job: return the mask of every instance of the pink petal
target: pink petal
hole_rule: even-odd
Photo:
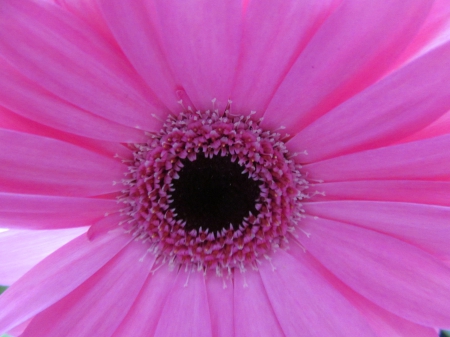
[[[160,317],[154,336],[157,337],[177,336],[192,337],[212,337],[211,324],[205,282],[203,273],[199,272],[184,272],[184,269],[180,269],[177,274],[174,286],[168,296]]]
[[[442,79],[450,77],[450,42],[442,47],[422,57],[370,87],[342,104],[315,121],[303,130],[296,134],[294,138],[287,143],[294,153],[296,149],[307,150],[308,156],[302,156],[303,161],[312,162],[344,154],[388,145],[414,133],[422,129],[447,112],[450,108],[450,92],[447,87],[442,85]]]
[[[278,320],[286,336],[339,336],[345,337],[350,336],[374,336],[364,319],[348,301],[325,280],[309,261],[311,257],[307,254],[297,255],[296,259],[285,251],[281,250],[273,255],[270,265],[266,260],[260,267],[261,276],[269,299],[272,305]]]
[[[450,8],[448,0],[435,0],[428,16],[418,33],[402,54],[398,61],[396,63],[395,68],[431,50],[448,41],[450,24]]]
[[[87,231],[86,228],[71,228],[69,229],[47,230],[36,231],[20,230],[10,230],[0,233],[0,284],[5,285],[10,285],[17,280],[43,259],[68,242]]]
[[[62,7],[71,12],[76,16],[84,20],[98,32],[105,39],[111,44],[115,46],[118,45],[114,38],[106,23],[105,19],[103,17],[97,1],[87,0],[54,0],[54,2],[58,4]],[[120,50],[118,47],[118,53]]]
[[[22,116],[56,129],[86,137],[116,142],[137,142],[142,141],[144,137],[144,133],[140,130],[129,128],[85,111],[70,104],[58,98],[29,80],[12,68],[4,63],[0,63],[0,104]]]
[[[165,105],[171,111],[179,111],[181,107],[177,103],[178,99],[176,95],[177,83],[169,69],[166,57],[161,49],[160,40],[157,36],[157,32],[152,19],[156,14],[156,10],[151,6],[155,6],[151,2],[140,0],[133,1],[132,3],[119,0],[99,0],[100,7],[103,15],[110,29],[126,56],[140,75],[155,94]]]
[[[80,196],[103,194],[119,190],[120,186],[113,186],[113,181],[122,179],[126,166],[116,161],[85,150],[70,144],[48,138],[22,133],[0,129],[0,162],[8,164],[0,166],[0,187],[4,192],[19,193],[46,194]]]
[[[15,336],[20,336],[29,324],[31,321],[31,319],[19,325],[8,331],[6,335]]]
[[[376,179],[410,179],[421,180],[425,179],[440,180],[445,180],[450,177],[450,157],[443,149],[450,148],[450,135],[444,135],[438,137],[392,146],[350,154],[310,164],[304,166],[305,171],[309,172],[311,178],[321,180],[328,182],[332,181]]]
[[[52,128],[21,116],[7,109],[0,106],[0,129],[5,129],[23,132],[52,138],[76,145],[83,148],[110,158],[117,154],[122,158],[129,158],[132,154],[129,148],[127,148],[120,143],[116,143],[103,141],[97,139],[93,139],[75,135]]]
[[[377,336],[402,337],[409,337],[413,336],[422,337],[437,337],[436,329],[420,325],[404,319],[387,311],[382,309],[371,302],[353,292],[352,302],[364,315],[372,330],[375,331]]]
[[[322,1],[306,1],[288,0],[277,2],[270,0],[262,0],[260,1],[250,1],[246,9],[241,46],[241,51],[231,96],[234,110],[244,114],[254,110],[259,113],[263,113],[274,93],[295,60],[320,26],[333,9],[332,0]]]
[[[426,337],[437,336],[435,329],[422,326],[406,320],[387,311],[381,308],[363,297],[344,284],[314,259],[309,258],[308,263],[328,281],[339,292],[361,313],[376,335],[382,337],[386,336],[393,337],[411,337],[409,336]],[[288,252],[302,262],[305,258],[305,251],[295,244],[292,244]]]
[[[406,138],[401,141],[406,142],[417,140],[424,139],[441,135],[450,133],[450,112],[448,112],[437,120],[425,128],[411,136]]]
[[[24,75],[58,96],[79,107],[102,117],[129,126],[153,131],[156,120],[151,116],[160,108],[150,92],[140,84],[140,80],[128,64],[111,46],[84,23],[60,7],[44,2],[3,0],[0,15],[0,38],[1,54],[20,70]]]
[[[367,201],[358,201],[348,200],[346,201],[332,201],[305,203],[304,208],[308,214],[351,224],[371,229],[388,234],[418,246],[432,253],[444,256],[450,257],[450,247],[448,243],[450,240],[450,225],[448,219],[450,219],[450,207],[409,203],[393,202]]]
[[[218,107],[224,109],[231,94],[233,79],[238,60],[242,27],[242,4],[240,0],[217,1],[203,0],[185,0],[181,2],[177,0],[157,0],[155,7],[157,15],[157,22],[162,42],[170,68],[196,109],[211,109],[211,99],[216,98]]]
[[[163,266],[154,273],[150,273],[139,294],[135,302],[129,310],[127,315],[111,337],[126,337],[133,336],[137,337],[146,336],[154,336],[157,325],[166,300],[168,295],[172,290],[174,281],[176,276],[175,271],[169,271],[167,266]]]
[[[341,6],[328,18],[296,61],[269,105],[262,126],[268,129],[275,129],[283,125],[288,133],[294,134],[328,111],[379,79],[404,49],[414,36],[427,16],[432,2],[419,0],[397,1],[383,1],[367,2],[358,0],[342,1]]]
[[[303,231],[309,233],[309,238],[299,231],[299,242],[329,270],[354,290],[373,302],[393,313],[414,322],[427,326],[437,326],[445,328],[450,326],[450,270],[429,254],[407,243],[387,235],[363,228],[334,221],[319,218],[315,220],[308,217],[301,222]]]
[[[368,180],[364,181],[352,181],[334,182],[310,185],[309,190],[312,195],[311,201],[336,200],[367,200],[390,201],[401,201],[406,202],[450,206],[450,182],[434,181],[398,180]]]
[[[232,280],[226,280],[222,277],[218,277],[214,272],[209,272],[206,277],[206,286],[212,329],[212,335],[215,337],[226,337],[234,335],[234,286]]]
[[[59,337],[64,336],[69,337],[88,336],[94,331],[103,336],[110,336],[125,316],[133,303],[146,279],[154,263],[155,255],[148,256],[144,261],[139,260],[146,254],[147,246],[135,241],[130,244],[86,281],[59,301],[40,313],[34,318],[21,336],[26,337],[44,336],[51,337]]]
[[[277,319],[273,308],[268,298],[262,281],[258,271],[248,270],[243,273],[235,270],[234,277],[234,300],[235,304],[234,313],[235,337],[254,337],[252,336],[270,337],[285,336]]]
[[[87,232],[87,236],[89,240],[93,240],[100,236],[108,234],[111,231],[116,229],[123,222],[124,218],[123,214],[119,212],[111,213],[106,212],[104,218],[97,221],[92,225],[89,228]]]
[[[105,213],[119,211],[121,206],[117,204],[116,200],[105,199],[68,197],[37,195],[20,194],[4,193],[0,192],[0,220],[3,227],[23,229],[51,229],[75,227],[87,226],[104,217]]]
[[[65,245],[39,263],[8,289],[0,298],[0,331],[7,331],[36,315],[70,293],[86,280],[104,265],[126,245],[130,242],[131,236],[123,234],[122,229],[90,242],[84,234]]]

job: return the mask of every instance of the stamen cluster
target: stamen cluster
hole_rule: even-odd
[[[270,258],[268,254],[272,251],[287,245],[287,233],[292,231],[301,218],[301,200],[306,196],[302,193],[307,188],[307,183],[300,173],[300,166],[290,159],[288,152],[280,134],[262,130],[260,126],[261,120],[255,122],[251,116],[235,116],[231,114],[228,107],[223,113],[217,110],[199,111],[185,111],[176,116],[170,116],[159,133],[150,134],[148,142],[144,144],[133,144],[134,159],[129,168],[128,178],[123,181],[126,187],[120,199],[127,206],[121,211],[126,218],[125,226],[135,237],[149,243],[149,251],[158,255],[160,263],[167,262],[172,265],[179,265],[204,270],[214,268],[220,276],[225,271],[238,266],[242,272],[248,265],[256,269],[261,258]],[[242,173],[260,184],[260,194],[255,203],[256,214],[249,213],[239,226],[224,228],[219,232],[211,232],[203,228],[187,230],[186,221],[178,217],[177,210],[171,206],[173,194],[178,192],[174,189],[174,180],[179,179],[184,160],[195,161],[200,154],[208,158],[215,156],[227,156],[242,167]]]

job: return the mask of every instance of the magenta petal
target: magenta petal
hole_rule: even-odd
[[[233,103],[233,109],[242,113],[248,113],[252,110],[256,110],[258,114],[264,112],[275,91],[278,87],[294,61],[335,6],[331,6],[333,1],[310,1],[285,0],[279,2],[271,0],[262,0],[258,1],[250,1],[246,9],[241,46],[241,51],[231,96]]]
[[[378,316],[372,317],[368,318],[369,323],[378,336],[401,337],[410,337],[414,336],[421,337],[437,337],[438,335],[437,329],[413,323],[407,320],[401,318],[386,311],[381,312],[383,313],[378,313]]]
[[[417,324],[402,318],[387,311],[377,306],[371,302],[352,292],[352,296],[347,295],[347,299],[351,296],[352,304],[362,313],[373,330],[380,337],[386,336],[393,337],[410,337],[414,336],[421,337],[437,337],[436,329]]]
[[[155,6],[163,49],[165,50],[169,65],[177,79],[196,109],[211,109],[211,99],[216,98],[219,108],[224,109],[231,96],[232,84],[238,60],[242,27],[242,4],[240,0],[217,1],[203,0],[157,0]]]
[[[335,182],[316,184],[311,184],[309,190],[312,195],[310,201],[341,200],[367,200],[390,201],[398,201],[425,204],[430,204],[446,206],[450,206],[450,182],[446,181],[386,180],[364,180],[362,181],[351,181]]]
[[[166,300],[168,295],[172,290],[176,272],[168,270],[167,266],[163,266],[155,272],[150,273],[142,289],[135,302],[130,309],[128,313],[112,336],[113,337],[126,337],[133,336],[137,337],[154,336],[157,325]]]
[[[39,263],[8,289],[0,298],[0,305],[2,309],[0,313],[0,331],[6,331],[28,320],[70,293],[86,280],[104,265],[126,245],[132,238],[120,230],[103,237],[90,242],[84,234],[65,245]]]
[[[205,281],[203,273],[197,272],[185,272],[181,268],[177,275],[173,275],[176,279],[173,287],[168,296],[160,317],[154,336],[157,337],[177,336],[194,337],[212,337],[211,324],[207,296]]]
[[[150,1],[136,0],[131,3],[120,0],[100,0],[99,3],[103,14],[115,38],[125,54],[133,66],[159,99],[163,102],[170,111],[178,111],[180,107],[177,102],[178,99],[176,95],[177,84],[168,66],[167,60],[161,48],[157,35],[157,31],[151,19],[157,14]],[[165,111],[154,112],[163,115]]]
[[[294,152],[298,149],[308,151],[308,155],[303,158],[308,162],[312,162],[344,154],[388,145],[408,136],[422,129],[441,116],[450,109],[450,96],[448,87],[442,85],[442,79],[450,76],[450,42],[442,47],[422,57],[370,87],[361,93],[353,97],[315,121],[290,140],[287,144]]]
[[[69,229],[47,230],[34,231],[24,230],[10,230],[0,233],[0,285],[10,285],[16,281],[33,267],[46,257],[65,244],[86,231],[86,228],[71,228]]]
[[[4,129],[22,132],[56,139],[73,144],[88,150],[110,158],[115,156],[117,153],[122,158],[129,158],[132,154],[129,148],[127,148],[120,143],[103,141],[97,139],[87,138],[55,129],[21,116],[5,108],[0,105],[0,129]]]
[[[409,337],[413,336],[422,337],[436,337],[436,329],[425,327],[404,319],[381,308],[352,290],[333,275],[314,259],[309,258],[308,263],[327,279],[330,284],[339,292],[360,312],[377,336],[382,337],[386,336],[393,337]],[[295,244],[290,247],[289,253],[301,261],[305,260],[305,251],[299,246]]]
[[[413,135],[402,140],[402,142],[406,142],[423,139],[433,137],[450,133],[450,112],[448,112],[437,120],[425,128],[421,130]]]
[[[102,156],[67,143],[48,138],[22,133],[0,129],[0,162],[8,164],[0,166],[0,186],[3,192],[81,196],[103,194],[119,190],[120,186],[113,186],[113,181],[121,180],[126,167],[119,162]]]
[[[22,323],[19,325],[8,331],[7,330],[7,335],[14,336],[20,336],[26,328],[31,321],[31,319],[27,321],[23,323]]]
[[[101,11],[99,7],[98,1],[86,0],[52,0],[57,4],[71,12],[76,16],[83,19],[85,21],[91,26],[105,39],[113,45],[118,45],[114,38],[105,20],[102,15]],[[117,52],[120,52],[119,47]]]
[[[93,240],[100,236],[108,234],[108,232],[112,230],[117,229],[118,224],[122,223],[124,219],[123,215],[119,211],[111,214],[105,212],[105,216],[101,219],[97,221],[92,225],[89,228],[86,234],[89,240]]]
[[[219,277],[213,272],[209,272],[206,277],[206,285],[211,322],[213,335],[215,337],[226,337],[234,335],[234,312],[235,308],[233,299],[234,293],[234,285],[232,280],[226,280],[221,277]]]
[[[304,208],[308,214],[339,221],[364,227],[388,234],[418,246],[430,252],[450,258],[450,226],[449,222],[450,216],[450,207],[409,203],[372,201],[359,201],[348,200],[344,201],[332,201],[305,203]]]
[[[423,25],[415,37],[402,54],[394,67],[396,68],[413,59],[448,41],[448,30],[450,27],[450,8],[448,0],[435,0],[428,16]]]
[[[328,182],[333,181],[376,179],[422,179],[445,180],[450,178],[450,156],[443,149],[450,148],[450,135],[444,135],[438,137],[371,150],[341,156],[303,166],[305,170],[309,172],[311,178],[321,180]]]
[[[0,221],[2,221],[4,227],[13,228],[44,229],[54,229],[61,228],[78,227],[90,225],[95,221],[104,217],[105,213],[119,211],[120,207],[115,200],[106,199],[82,198],[20,194],[0,193]]]
[[[350,303],[323,278],[309,261],[308,254],[300,255],[295,259],[283,249],[273,254],[271,264],[266,261],[259,267],[264,286],[277,318],[286,336],[297,336],[302,335],[314,337],[331,336],[374,336],[364,319]]]
[[[154,254],[139,262],[139,259],[145,255],[147,247],[140,242],[132,242],[85,282],[65,297],[37,315],[32,321],[21,336],[26,337],[44,336],[51,337],[59,337],[63,336],[70,337],[89,336],[94,330],[102,336],[110,336],[125,316],[133,303],[149,273],[155,258]]]
[[[268,298],[262,281],[259,272],[249,270],[243,273],[235,270],[234,277],[234,299],[235,305],[234,312],[235,337],[254,337],[258,336],[265,337],[281,337],[285,336],[277,319],[271,304]]]
[[[56,129],[82,136],[103,140],[117,142],[140,142],[144,137],[144,133],[140,130],[124,126],[80,109],[60,99],[24,77],[10,66],[3,63],[0,66],[0,104],[15,112],[20,115],[42,124],[49,126]]]
[[[3,0],[0,15],[0,53],[20,70],[25,76],[38,83],[51,92],[77,106],[102,117],[129,126],[149,130],[153,130],[158,121],[151,116],[157,109],[158,103],[152,100],[152,95],[141,85],[138,77],[128,64],[112,47],[85,24],[65,10],[46,2]]]
[[[308,217],[302,221],[302,230],[308,233],[309,237],[298,230],[298,237],[301,244],[329,270],[350,287],[368,299],[389,311],[414,322],[427,326],[438,326],[444,328],[450,328],[450,270],[431,255],[416,247],[387,235],[363,228],[321,218],[313,219]]]
[[[396,59],[415,35],[428,14],[432,2],[419,0],[397,1],[381,1],[369,2],[357,0],[343,1],[340,7],[328,18],[296,61],[284,80],[267,109],[263,126],[270,129],[275,129],[281,125],[286,127],[288,133],[293,134],[340,103],[357,93],[380,78]]]

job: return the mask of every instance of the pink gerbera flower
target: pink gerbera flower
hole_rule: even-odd
[[[0,234],[0,284],[12,285],[0,298],[0,331],[23,337],[99,336],[103,337],[192,336],[437,336],[439,328],[450,328],[450,123],[450,39],[450,6],[447,0],[282,0],[219,1],[197,0],[47,0],[0,0],[0,226],[10,229]]]

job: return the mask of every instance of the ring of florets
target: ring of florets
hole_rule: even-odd
[[[217,110],[199,111],[185,110],[177,116],[169,116],[159,133],[150,133],[148,142],[139,144],[131,144],[134,156],[129,166],[129,171],[123,183],[126,187],[119,199],[125,206],[121,212],[127,218],[120,223],[138,239],[149,244],[149,251],[157,255],[161,263],[189,267],[204,271],[214,268],[219,276],[237,266],[242,272],[249,266],[256,269],[263,258],[270,259],[271,252],[288,245],[288,233],[293,231],[302,217],[301,201],[305,196],[304,192],[308,184],[300,172],[301,166],[293,161],[282,139],[280,133],[265,131],[260,127],[261,120],[254,121],[251,114],[247,116],[237,116],[230,114],[229,105],[223,113]],[[255,203],[256,214],[249,213],[237,228],[232,226],[215,233],[202,229],[185,230],[186,221],[177,218],[177,211],[171,205],[171,193],[174,193],[173,182],[178,178],[183,165],[183,160],[195,161],[198,155],[203,155],[208,158],[215,156],[228,156],[242,167],[242,173],[260,183],[260,193]]]

